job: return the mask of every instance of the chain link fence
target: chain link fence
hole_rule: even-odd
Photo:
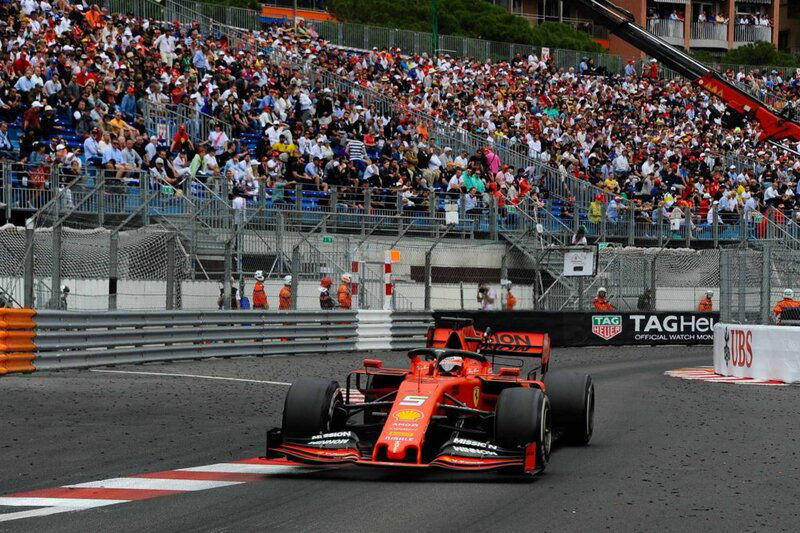
[[[722,249],[720,266],[721,288],[721,321],[726,322],[752,324],[769,324],[774,321],[773,310],[776,303],[781,300],[785,289],[800,290],[800,251],[777,243],[766,243],[757,247],[748,249]]]

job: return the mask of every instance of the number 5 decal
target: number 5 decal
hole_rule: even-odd
[[[420,396],[410,395],[403,398],[403,400],[399,402],[399,405],[404,406],[419,406],[423,405],[428,398],[428,396]]]

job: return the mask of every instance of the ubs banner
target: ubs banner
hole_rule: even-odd
[[[458,312],[435,312],[434,317],[447,316],[469,317],[474,319],[476,327],[480,329],[490,327],[496,331],[510,331],[514,330],[548,332],[553,346],[651,345],[674,345],[713,344],[713,328],[719,317],[719,313],[679,312],[675,313],[657,312],[615,312],[553,313],[522,311],[486,311]]]

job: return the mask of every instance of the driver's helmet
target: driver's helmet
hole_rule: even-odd
[[[463,366],[464,362],[463,358],[459,356],[451,356],[445,358],[440,361],[439,366],[440,371],[450,374],[456,373],[460,371]]]

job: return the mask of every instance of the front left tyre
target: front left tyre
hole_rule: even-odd
[[[552,442],[550,402],[546,395],[538,388],[513,387],[504,390],[500,393],[496,407],[495,418],[495,441],[503,448],[523,448],[532,443],[536,443],[536,461],[539,471],[543,470],[549,460]]]
[[[301,378],[293,383],[286,395],[283,412],[282,433],[284,439],[306,439],[319,434],[326,433],[339,429],[336,414],[336,408],[343,403],[341,393],[338,382],[317,378]]]

